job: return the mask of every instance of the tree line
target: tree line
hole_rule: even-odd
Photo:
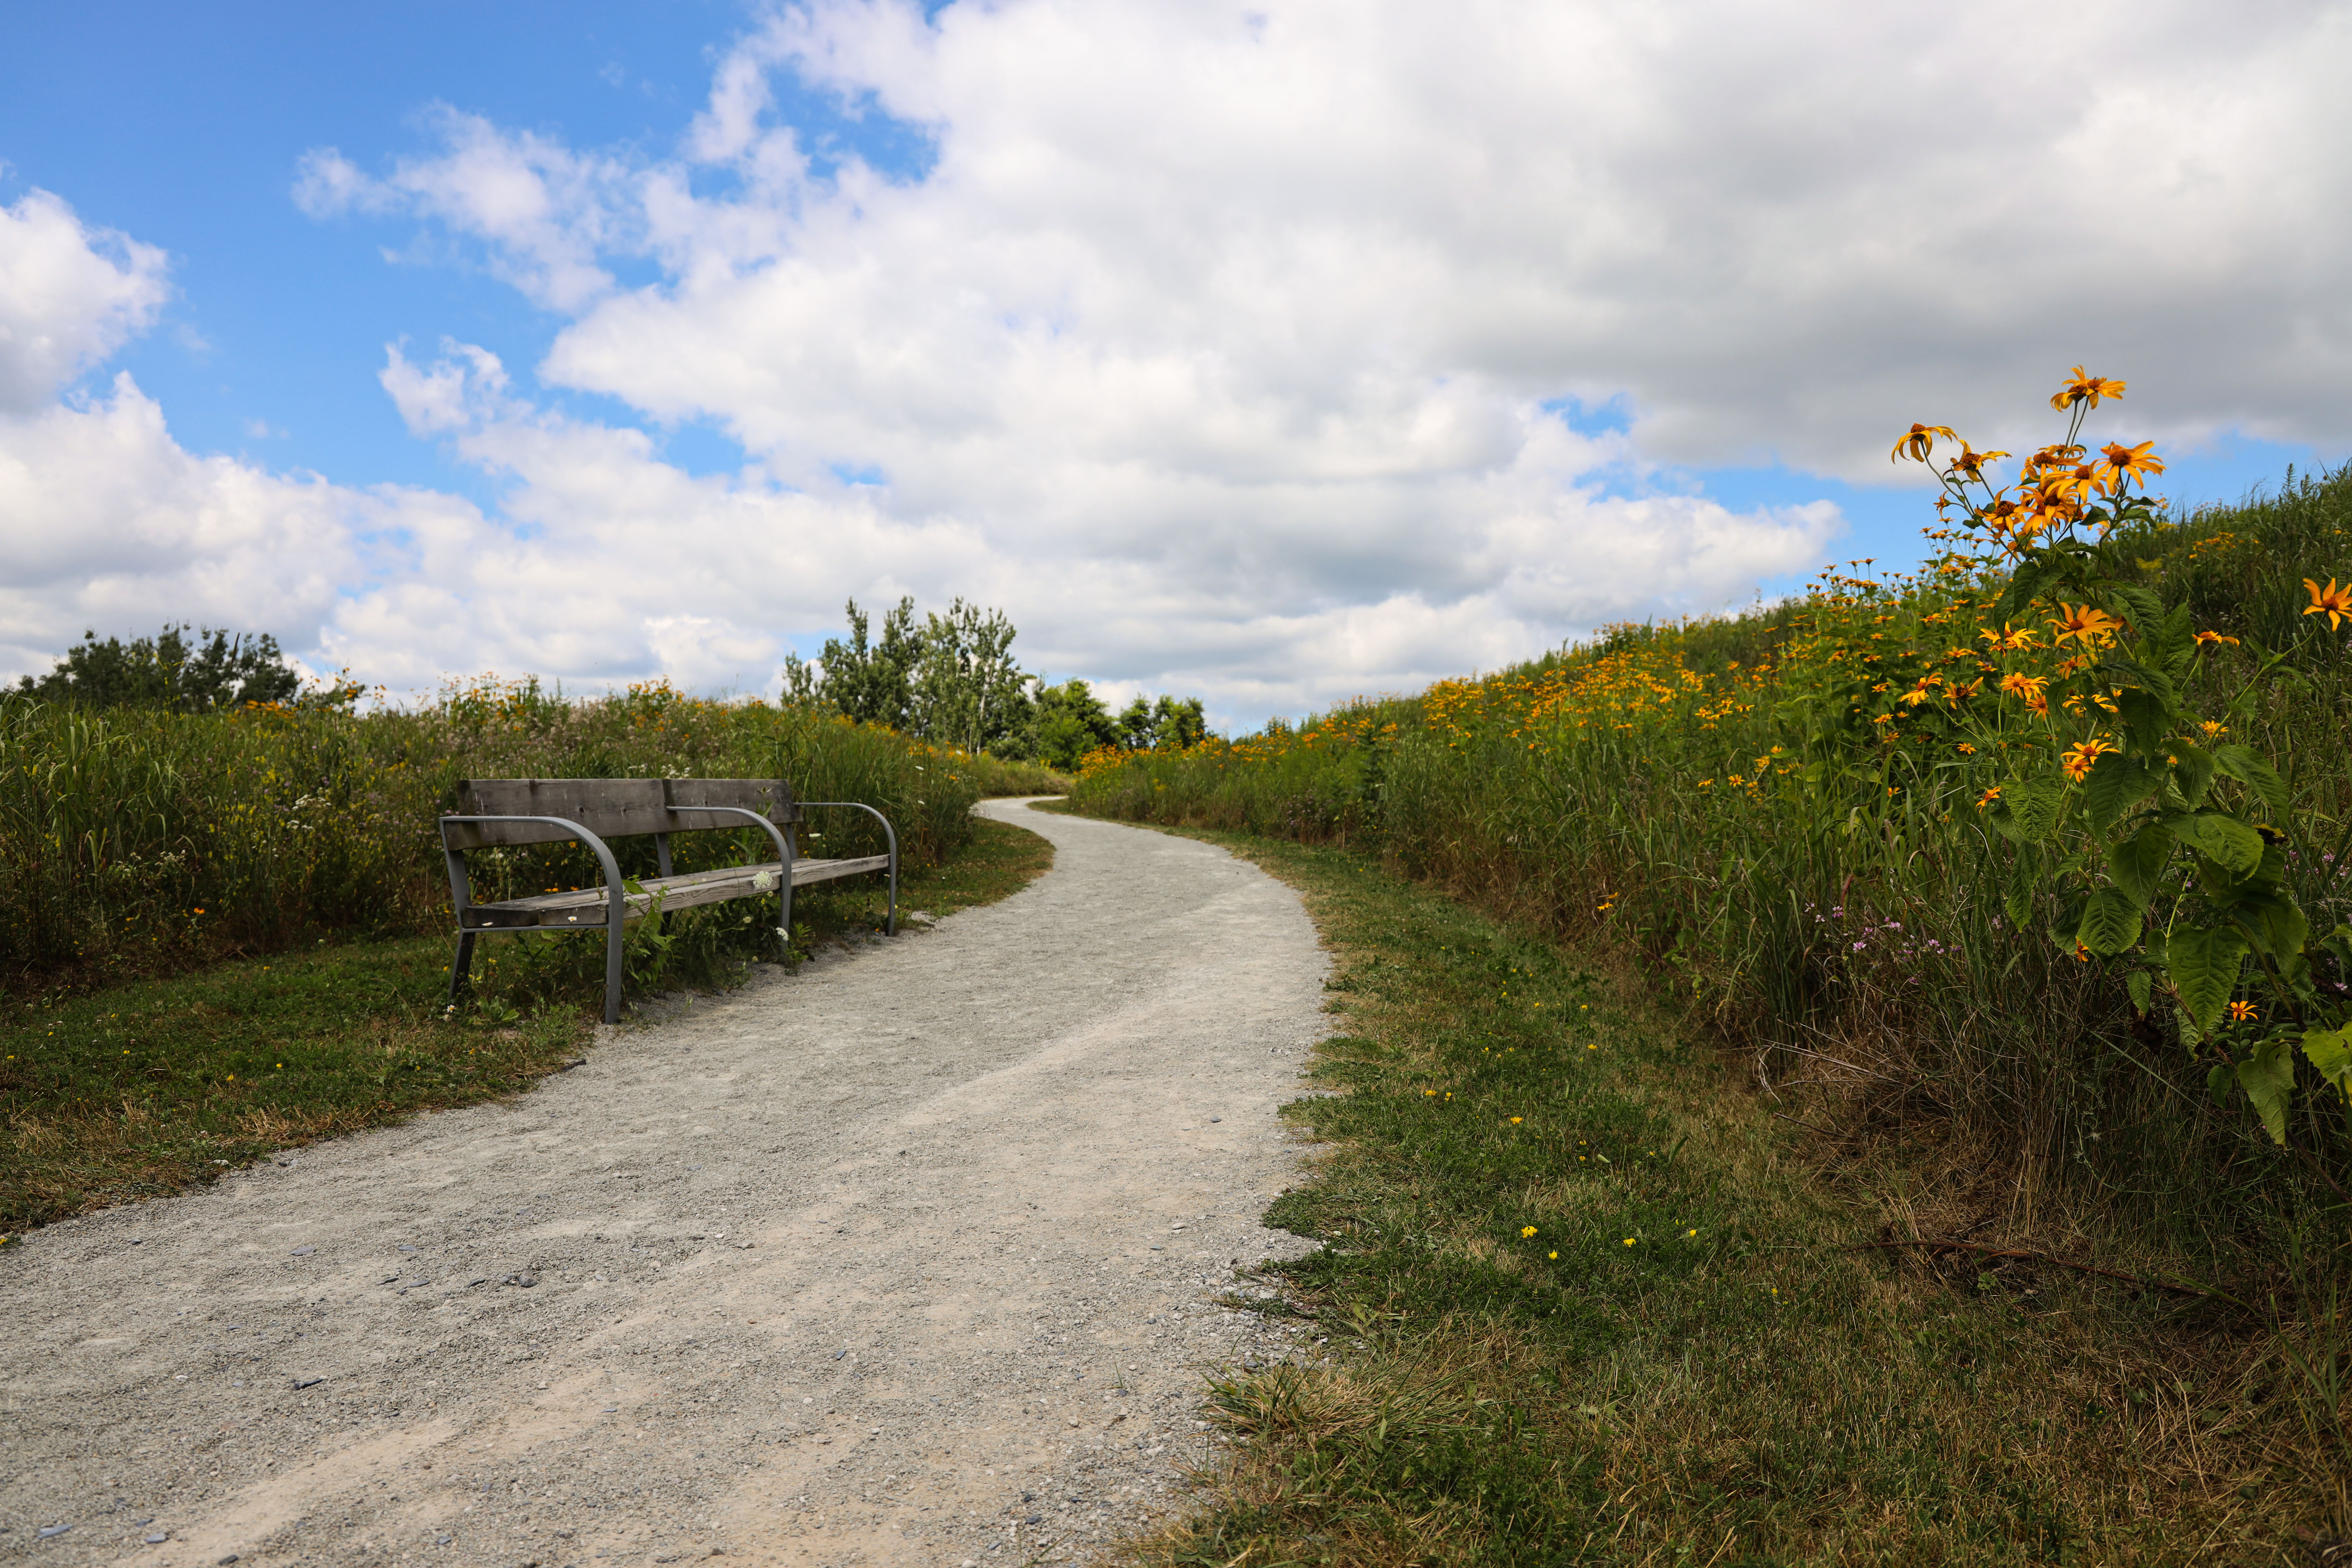
[[[884,614],[878,632],[853,597],[846,605],[849,637],[828,638],[816,661],[787,655],[782,699],[789,704],[836,711],[941,744],[1072,771],[1085,755],[1100,749],[1181,750],[1204,740],[1208,729],[1201,699],[1138,696],[1115,714],[1082,678],[1053,683],[1018,668],[1011,652],[1016,630],[1003,612],[955,599],[946,614],[928,613],[919,624],[911,596]],[[300,676],[268,634],[245,634],[174,623],[152,637],[100,639],[93,629],[42,677],[25,676],[5,695],[88,708],[143,708],[197,713],[263,703],[308,706],[349,703],[363,689],[347,680],[305,693]]]
[[[786,703],[831,710],[961,749],[1072,770],[1087,753],[1108,746],[1131,750],[1180,749],[1197,743],[1208,734],[1203,703],[1197,698],[1137,697],[1115,715],[1082,678],[1054,684],[1018,668],[1010,650],[1017,631],[1002,611],[954,599],[947,614],[928,613],[919,625],[912,597],[902,597],[876,628],[871,616],[852,599],[845,605],[849,637],[828,638],[814,662],[787,655],[783,695]]]

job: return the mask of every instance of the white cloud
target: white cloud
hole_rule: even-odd
[[[169,296],[164,252],[110,231],[84,227],[62,199],[37,189],[0,212],[0,416],[35,412],[84,370],[106,357],[152,323]]]
[[[495,478],[495,516],[457,499],[210,468],[254,531],[318,516],[351,563],[310,605],[320,658],[400,685],[486,664],[587,683],[667,670],[694,683],[766,683],[788,642],[837,626],[839,600],[976,598],[1011,610],[1029,664],[1129,689],[1200,690],[1235,720],[1519,658],[1602,621],[1725,606],[1817,562],[1840,526],[1832,506],[1729,510],[1657,469],[1763,460],[1864,481],[1886,479],[1893,431],[1929,416],[2014,448],[2058,372],[2079,360],[2133,382],[2116,432],[2181,443],[2231,430],[2342,451],[2351,418],[2352,107],[2336,87],[2352,50],[2352,7],[1988,2],[1958,31],[1859,1],[1804,8],[1282,0],[1231,10],[1171,0],[1008,0],[923,12],[905,0],[824,0],[768,10],[715,64],[709,97],[667,155],[592,149],[437,107],[416,153],[373,173],[320,148],[296,173],[304,211],[415,225],[413,259],[458,248],[562,323],[535,367],[450,342],[425,357],[394,346],[378,374],[410,431]],[[108,284],[116,305],[37,305],[68,345],[20,376],[19,423],[123,420],[127,384],[105,405],[50,404],[65,379],[153,317],[162,260],[85,232],[59,205],[38,210],[71,276]],[[693,477],[663,457],[668,429],[699,420],[741,444],[740,472]],[[883,115],[929,138],[924,167],[877,172],[848,150]],[[1630,432],[1581,436],[1546,409],[1565,397],[1631,410]],[[135,471],[196,508],[190,473],[161,459]],[[835,95],[838,123],[782,119],[809,89]],[[572,392],[616,398],[636,425],[585,420]],[[2031,39],[1992,66],[1984,40]]]

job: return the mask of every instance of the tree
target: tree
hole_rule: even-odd
[[[1130,750],[1181,750],[1198,743],[1206,734],[1204,706],[1200,699],[1175,699],[1163,694],[1153,703],[1139,694],[1120,714],[1118,721],[1123,743]]]
[[[968,604],[958,597],[946,616],[928,615],[921,638],[921,656],[913,679],[911,729],[925,739],[972,752],[1003,751],[1025,729],[1029,705],[1025,689],[1029,679],[1013,661],[1009,651],[1017,631],[1002,611]]]
[[[1199,744],[1207,735],[1204,703],[1198,698],[1176,700],[1163,694],[1158,700],[1153,709],[1152,744],[1156,750],[1182,750]]]
[[[908,726],[913,705],[912,675],[923,653],[923,634],[914,626],[914,605],[909,595],[885,616],[879,642],[869,646],[870,617],[851,598],[845,606],[851,634],[849,642],[828,637],[814,670],[793,655],[786,663],[786,700],[830,706],[859,721],[879,723],[905,731]]]
[[[1039,685],[1035,690],[1034,758],[1064,772],[1074,771],[1086,754],[1101,747],[1120,744],[1120,727],[1085,680],[1074,678],[1057,686]]]
[[[250,702],[283,703],[294,700],[300,688],[300,675],[286,660],[272,636],[238,634],[204,626],[191,642],[186,624],[167,624],[158,636],[125,642],[112,637],[100,641],[93,629],[43,678],[22,677],[14,694],[55,702],[94,708],[136,707],[196,712],[236,708]]]

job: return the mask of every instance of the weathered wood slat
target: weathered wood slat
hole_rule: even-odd
[[[527,779],[459,781],[457,816],[552,816],[572,821],[604,838],[670,831],[671,824],[663,779]],[[559,828],[541,823],[452,824],[446,828],[451,847],[465,848],[562,842],[572,836]]]
[[[460,781],[456,816],[550,816],[574,822],[604,838],[663,832],[744,829],[752,826],[739,816],[693,809],[697,806],[725,806],[756,811],[782,826],[803,819],[786,783],[781,780],[688,779],[527,779]],[[573,836],[544,823],[451,824],[447,830],[450,846],[460,849],[563,842]]]
[[[780,826],[801,822],[801,811],[793,803],[790,786],[782,780],[677,779],[663,781],[674,831],[710,828],[740,828],[749,826],[740,817],[694,811],[695,806],[721,806],[756,811]]]
[[[764,865],[696,872],[642,881],[643,893],[625,893],[628,919],[641,918],[652,907],[655,892],[662,892],[661,907],[667,912],[777,890],[779,865],[772,861]],[[610,899],[604,889],[584,889],[493,903],[471,905],[465,912],[467,930],[600,927],[606,923]],[[887,856],[833,860],[794,860],[792,880],[795,888],[866,872],[887,870]]]

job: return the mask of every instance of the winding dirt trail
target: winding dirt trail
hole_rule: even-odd
[[[615,1564],[709,1558],[805,1564],[1070,1562],[1167,1504],[1178,1460],[1198,1451],[1201,1368],[1291,1352],[1285,1331],[1213,1303],[1248,1264],[1312,1246],[1258,1224],[1297,1159],[1276,1116],[1320,1034],[1324,957],[1295,895],[1252,867],[1200,843],[992,802],[982,810],[1053,839],[1055,868],[1016,896],[904,936],[604,1033],[583,1066],[513,1101],[443,1113],[306,1151],[196,1193],[48,1227],[0,1269],[0,1558],[59,1563]]]

